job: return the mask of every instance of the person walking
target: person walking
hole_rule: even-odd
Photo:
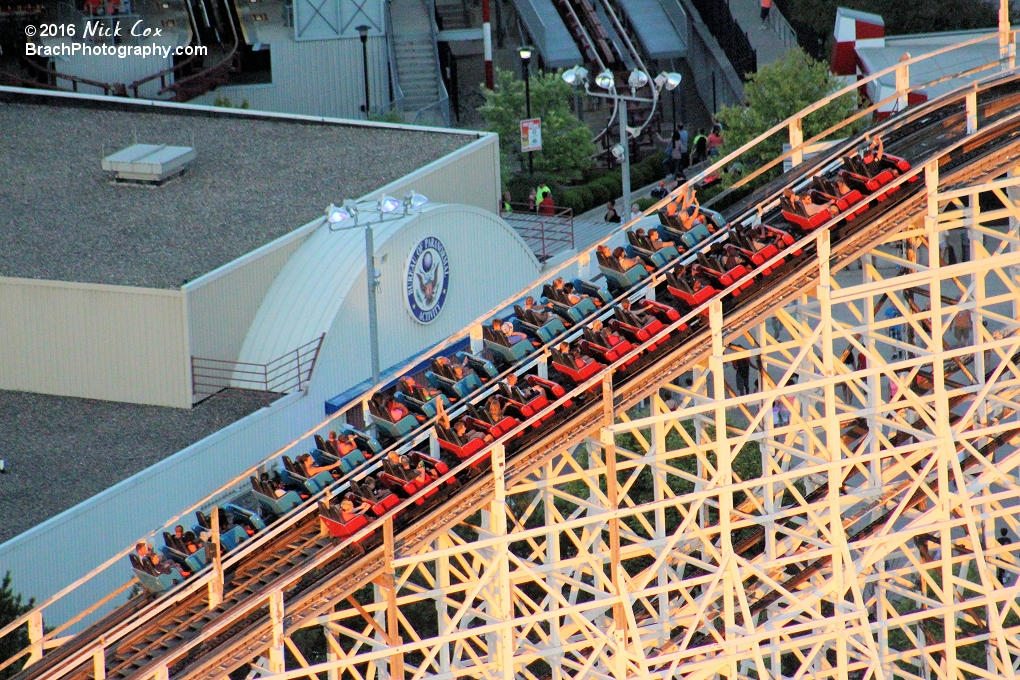
[[[744,396],[750,393],[749,373],[751,365],[750,359],[746,357],[736,359],[733,363],[736,376],[737,388],[739,396]]]
[[[760,5],[760,16],[762,24],[762,28],[765,28],[768,24],[769,15],[772,7],[772,0],[761,0]]]
[[[846,366],[848,371],[853,372],[857,363],[852,346],[848,346],[841,358],[843,362]],[[849,403],[851,396],[851,390],[849,381],[849,377],[841,383],[843,401]]]

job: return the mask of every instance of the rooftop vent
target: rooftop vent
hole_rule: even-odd
[[[102,170],[114,173],[114,182],[123,183],[159,186],[179,175],[183,174],[187,165],[197,156],[193,147],[143,144],[134,144],[102,159]]]

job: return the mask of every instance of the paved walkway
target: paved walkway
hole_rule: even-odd
[[[763,25],[760,19],[760,0],[728,0],[732,14],[740,26],[748,36],[752,46],[757,52],[757,62],[759,67],[767,65],[777,60],[789,49],[797,45],[796,35],[774,2],[767,24]]]
[[[574,218],[574,236],[575,248],[579,251],[589,247],[598,240],[620,226],[620,224],[607,222],[603,220],[606,210],[605,204],[593,209]],[[632,203],[641,198],[649,197],[651,191],[659,182],[655,182],[642,188],[632,190]],[[617,209],[622,214],[621,200],[616,199]]]

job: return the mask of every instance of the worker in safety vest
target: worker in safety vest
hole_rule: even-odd
[[[770,11],[772,6],[772,0],[761,0],[760,5],[760,16],[762,23],[763,27],[767,25]]]
[[[539,205],[547,195],[551,195],[551,190],[547,184],[542,184],[537,188],[536,193],[536,201]]]

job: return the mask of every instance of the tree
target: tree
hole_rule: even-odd
[[[829,71],[825,63],[813,59],[798,48],[791,50],[779,60],[758,70],[745,85],[745,96],[748,106],[726,106],[716,115],[724,127],[723,155],[739,147],[818,100],[840,89],[843,85]],[[846,119],[858,109],[857,93],[851,92],[806,117],[802,123],[805,140]],[[788,133],[783,129],[741,156],[740,161],[749,170],[756,169],[782,154],[782,145],[788,142]],[[836,135],[841,138],[860,128],[862,123],[841,129]]]
[[[542,118],[542,150],[534,153],[534,170],[550,175],[563,182],[579,178],[591,165],[595,148],[589,128],[572,113],[571,106],[575,92],[557,73],[532,74],[530,82],[532,116]],[[520,121],[526,117],[525,89],[524,82],[516,77],[514,73],[497,69],[495,89],[490,91],[483,88],[485,102],[479,109],[488,129],[499,134],[502,169],[505,177],[515,173],[528,161],[522,155],[520,143]]]
[[[11,587],[12,579],[9,571],[0,582],[0,628],[4,627],[32,609],[35,600],[30,599],[27,604],[22,604],[22,595],[14,593]],[[27,628],[22,626],[19,630],[0,639],[0,664],[25,648],[29,643]],[[0,672],[0,680],[11,677],[21,669],[23,662],[19,661]]]

